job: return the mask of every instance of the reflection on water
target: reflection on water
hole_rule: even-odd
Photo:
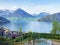
[[[22,31],[28,32],[30,30],[34,32],[45,33],[49,33],[52,29],[52,24],[50,23],[44,22],[32,21],[28,21],[24,20],[26,21],[20,20],[18,21],[11,21],[11,23],[3,25],[5,28],[9,28],[10,30],[14,30],[18,31],[20,28],[21,27],[22,27]]]

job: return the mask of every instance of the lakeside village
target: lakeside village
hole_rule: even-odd
[[[52,40],[48,43],[52,45],[53,44],[54,45],[51,41],[55,42],[53,41],[60,42],[60,35],[58,30],[57,32],[58,28],[59,30],[60,28],[57,27],[59,26],[55,25],[59,23],[55,22],[53,24],[53,31],[52,29],[51,33],[40,33],[32,32],[30,31],[26,33],[24,32],[22,32],[22,28],[21,27],[19,31],[11,31],[8,29],[6,29],[2,27],[0,27],[0,45],[35,45],[37,43],[35,42],[45,41],[46,42],[48,40]],[[60,44],[60,43],[59,42],[59,44]],[[56,45],[57,45],[57,44],[56,43]]]

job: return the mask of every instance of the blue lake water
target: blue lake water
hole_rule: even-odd
[[[47,39],[46,41],[41,41],[36,43],[36,45],[52,45],[52,41],[50,40],[48,40],[50,42],[47,42]]]
[[[11,23],[3,25],[3,27],[7,28],[13,31],[19,31],[20,27],[21,27],[23,32],[28,32],[29,31],[41,33],[50,33],[50,32],[52,29],[52,23],[48,22],[44,22],[34,21],[22,20],[12,20]]]
[[[43,41],[36,43],[36,45],[47,45],[47,43],[45,42],[41,42]]]
[[[48,22],[44,22],[34,21],[22,20],[11,20],[11,22],[7,24],[1,25],[2,26],[5,28],[7,28],[11,30],[12,31],[19,31],[19,30],[21,27],[23,32],[33,31],[31,32],[43,33],[50,33],[50,32],[52,29],[52,23]],[[36,43],[36,45],[47,45],[46,42],[42,41],[44,42],[41,41],[41,42]],[[48,45],[49,45],[49,44],[48,43]]]

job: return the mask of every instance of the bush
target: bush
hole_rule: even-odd
[[[12,41],[9,39],[4,38],[0,36],[0,45],[13,45]]]

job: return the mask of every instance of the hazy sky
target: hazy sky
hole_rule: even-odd
[[[47,12],[51,13],[60,12],[60,0],[0,0],[0,9],[9,9],[14,10],[18,8],[21,8],[27,12],[31,14],[33,14],[37,13],[37,14],[41,12]]]

